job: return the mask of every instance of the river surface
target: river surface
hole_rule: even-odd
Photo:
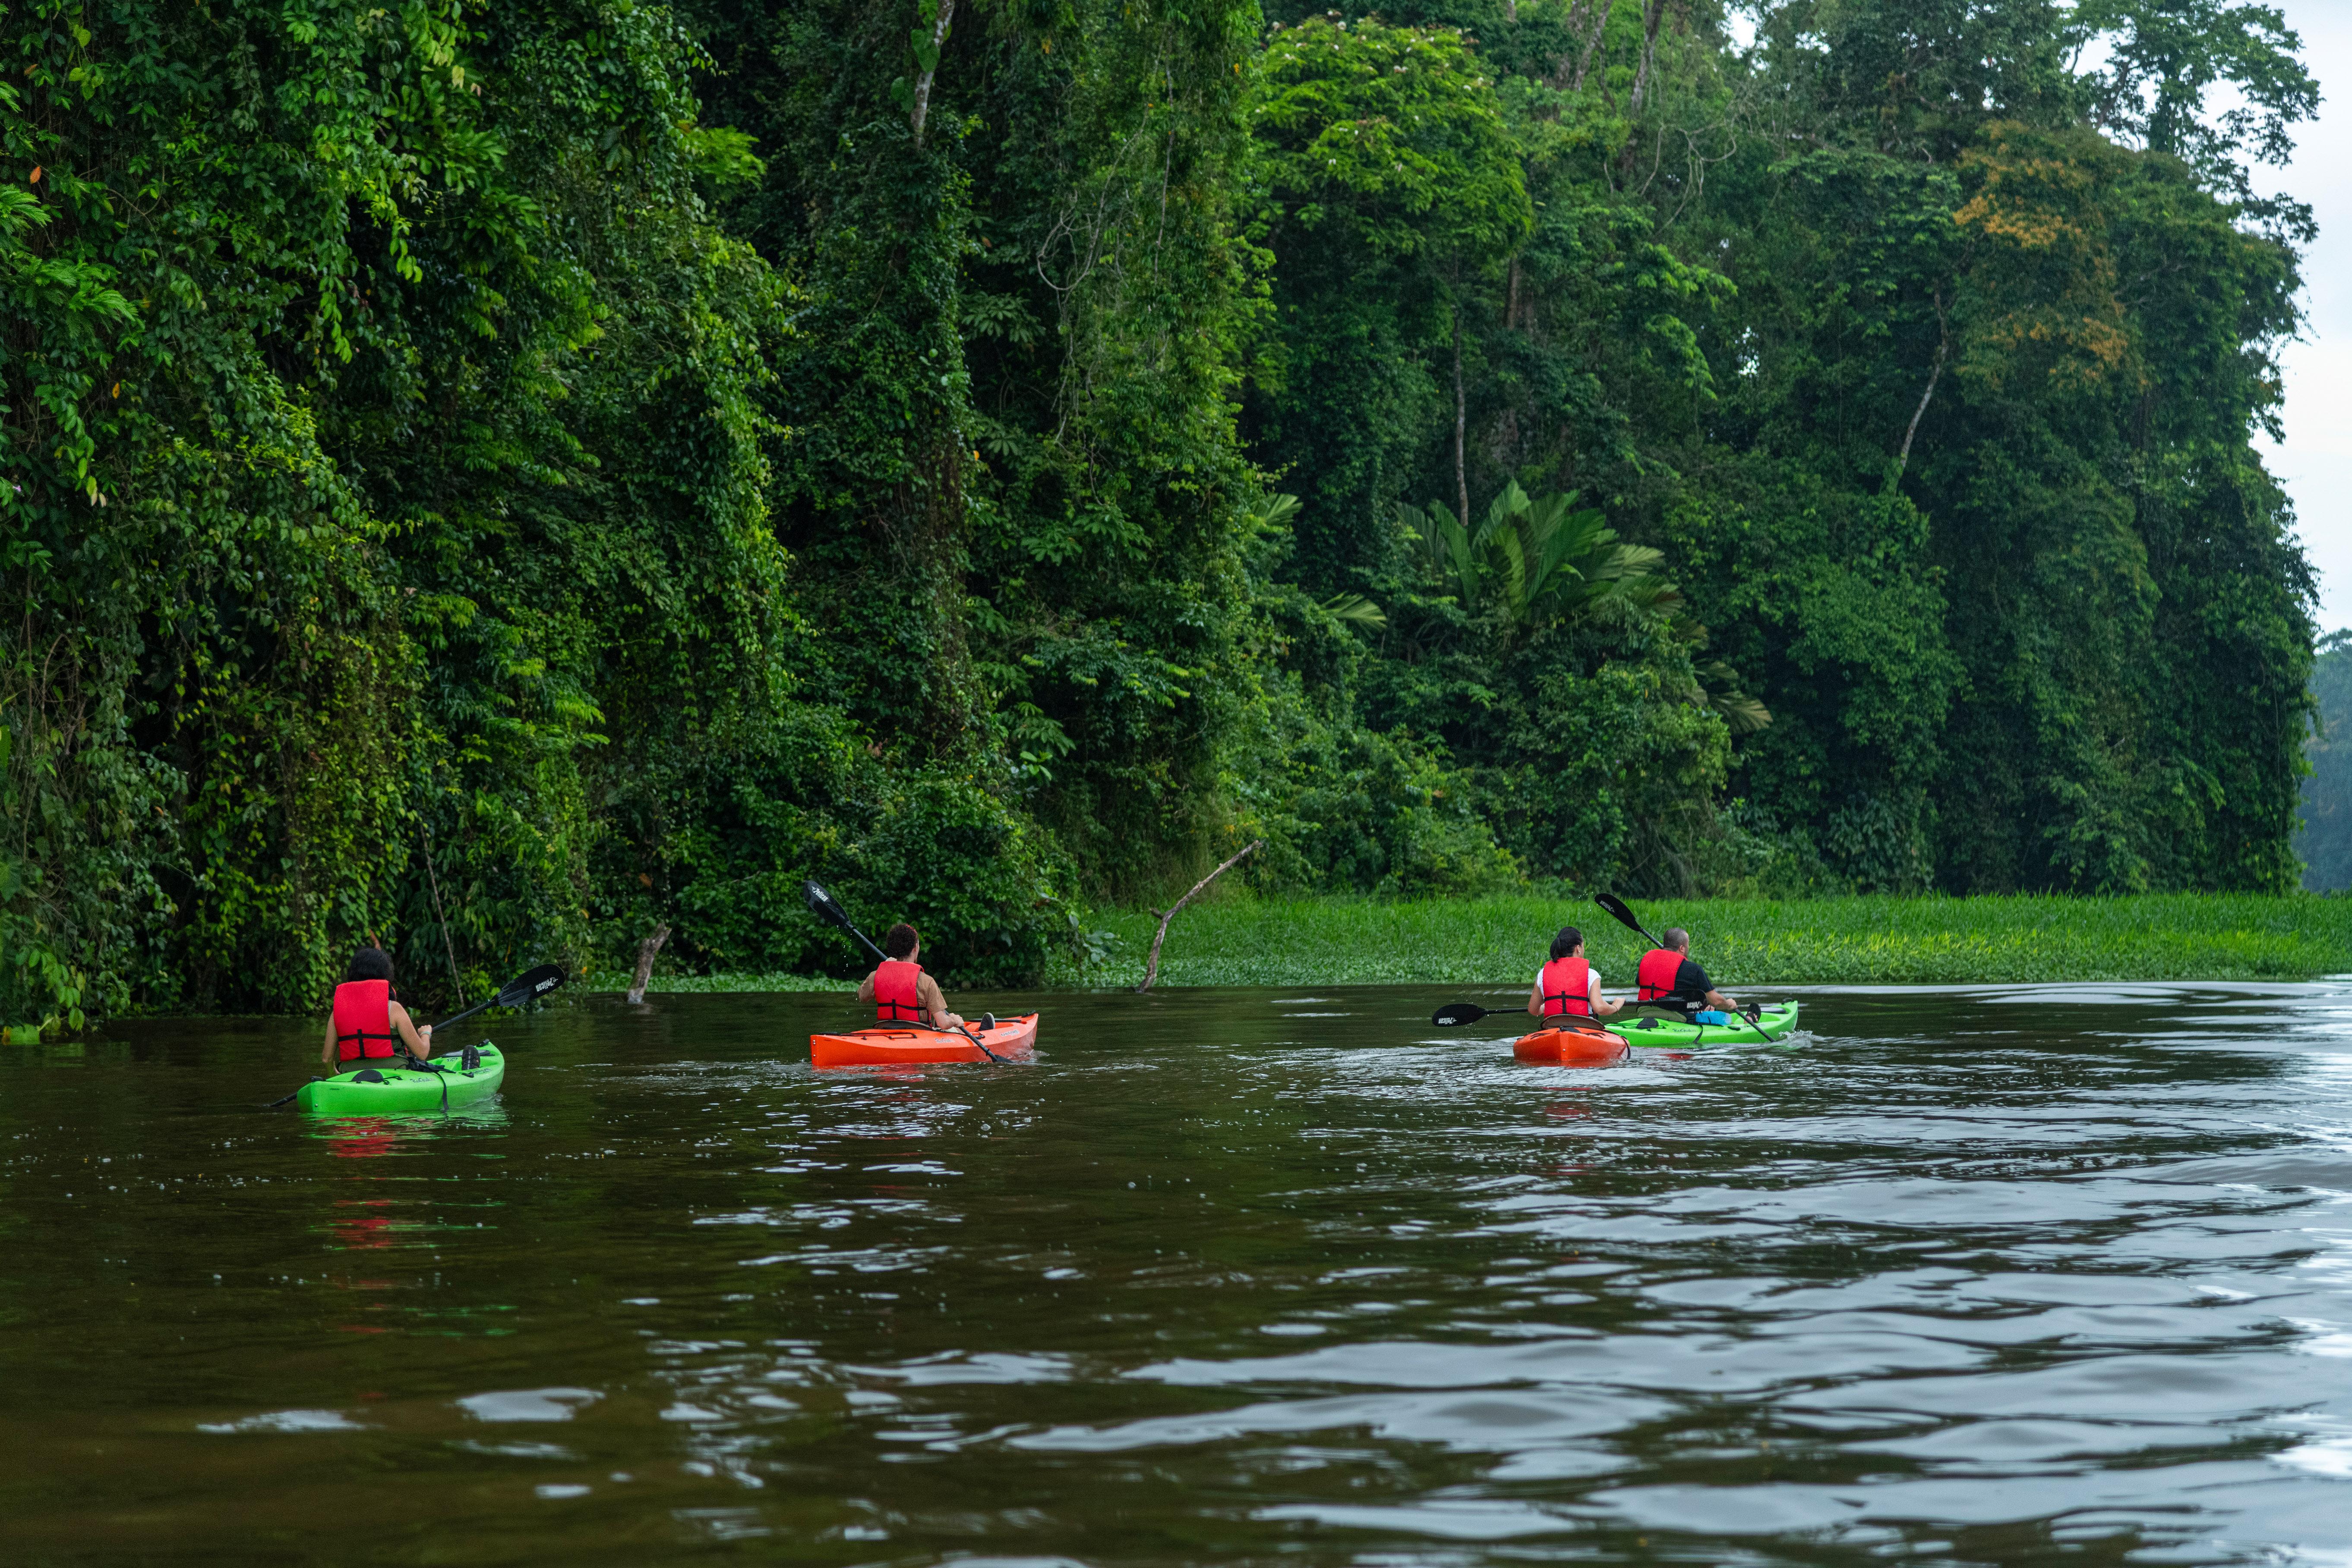
[[[134,1563],[1429,1564],[1587,1563],[2352,1563],[2352,984],[2302,986],[1807,992],[1803,1042],[1578,1069],[1516,1064],[1507,1017],[1449,1035],[1424,1021],[1442,994],[1399,988],[1048,996],[1035,1065],[812,1072],[805,1035],[848,1016],[836,997],[590,997],[491,1026],[510,1058],[503,1097],[476,1113],[339,1124],[257,1107],[308,1076],[318,1026],[289,1021],[142,1022],[83,1045],[0,1051],[0,1563]]]

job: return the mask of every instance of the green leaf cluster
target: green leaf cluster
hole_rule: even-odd
[[[1771,0],[1742,44],[1717,0],[1419,0],[1373,16],[1205,0],[527,0],[516,5],[26,0],[0,28],[0,1020],[61,1026],[123,1007],[315,1007],[355,943],[389,943],[413,992],[470,993],[539,957],[620,969],[657,928],[681,968],[848,973],[855,957],[797,906],[799,879],[824,876],[869,921],[915,918],[951,980],[1013,984],[1086,962],[1086,900],[1146,900],[1260,836],[1258,889],[1465,893],[1545,876],[1647,893],[2286,888],[2314,637],[2310,574],[2250,438],[2274,424],[2309,214],[2249,184],[2316,100],[2294,36],[2261,5],[2191,0]]]

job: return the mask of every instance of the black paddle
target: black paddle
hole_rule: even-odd
[[[1447,1027],[1476,1022],[1489,1016],[1489,1010],[1466,1003],[1453,1003],[1440,1008],[1432,1016],[1432,1023],[1439,1026]],[[1540,1022],[1555,1025],[1559,1019],[1569,1018],[1597,1027],[1604,1026],[1598,1016],[1547,1015]]]
[[[856,928],[846,912],[826,889],[811,879],[804,883],[804,900],[811,910],[851,937],[868,953],[877,964],[887,962],[887,955]],[[1003,1064],[1005,1059],[997,1056],[971,1031],[960,1026],[952,1029],[943,1029],[917,1020],[918,1026],[938,1032],[961,1034],[992,1062]]]
[[[1664,943],[1646,931],[1625,902],[1612,894],[1601,893],[1595,896],[1595,903],[1622,923],[1649,941],[1654,948],[1664,948]],[[1635,1005],[1654,1007],[1663,1011],[1681,1011],[1686,1014],[1698,1011],[1698,1005],[1685,1002],[1670,1006],[1664,1000],[1654,999],[1644,1001],[1636,999]],[[1761,1004],[1758,1004],[1752,1012],[1743,1015],[1759,1036],[1763,1035],[1760,1021]],[[1704,1027],[1694,1023],[1703,1032]]]
[[[1649,941],[1653,948],[1664,948],[1664,943],[1646,931],[1624,901],[1612,894],[1602,893],[1595,896],[1595,903],[1622,923]]]
[[[521,1007],[563,984],[567,976],[562,966],[551,963],[539,966],[510,981],[492,997],[465,1009],[432,1026],[436,1033],[493,1006]],[[446,1070],[436,1064],[419,1062],[411,1056],[410,1061],[418,1070]],[[263,1108],[271,1110],[299,1096],[299,1089]],[[409,1056],[403,1041],[400,1055]]]

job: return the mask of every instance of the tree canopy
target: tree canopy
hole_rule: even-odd
[[[28,0],[0,21],[0,585],[11,635],[0,672],[0,1016],[28,1020],[137,1006],[315,1006],[356,943],[383,942],[418,992],[467,990],[542,954],[613,963],[657,926],[689,966],[845,971],[854,959],[797,900],[814,874],[877,918],[915,920],[933,964],[962,983],[1022,981],[1086,958],[1089,900],[1146,899],[1257,837],[1260,889],[1440,892],[1546,879],[1637,891],[2287,889],[2309,700],[2312,586],[2284,498],[2250,443],[2279,418],[2276,346],[2294,331],[2307,208],[2252,195],[2250,166],[2282,161],[2318,94],[2277,11],[2239,0],[1769,0],[1743,45],[1717,0],[1423,0],[1369,16],[1237,1],[434,0],[404,7]]]

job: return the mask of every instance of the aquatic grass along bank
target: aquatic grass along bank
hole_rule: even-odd
[[[2352,971],[2352,900],[2299,895],[2168,894],[2101,899],[2040,895],[1964,899],[1861,896],[1804,900],[1634,900],[1651,931],[1679,924],[1693,932],[1694,952],[1725,986],[1811,984],[1983,984],[2210,980],[2290,980]],[[1612,984],[1626,984],[1643,944],[1584,898],[1520,894],[1466,899],[1382,901],[1359,898],[1225,899],[1191,906],[1172,923],[1160,960],[1160,985],[1311,985],[1329,984],[1522,984],[1536,973],[1550,933],[1565,923],[1583,930],[1591,959]],[[1080,986],[1132,986],[1139,982],[1154,917],[1139,910],[1096,916],[1115,939],[1109,958],[1074,978]]]

